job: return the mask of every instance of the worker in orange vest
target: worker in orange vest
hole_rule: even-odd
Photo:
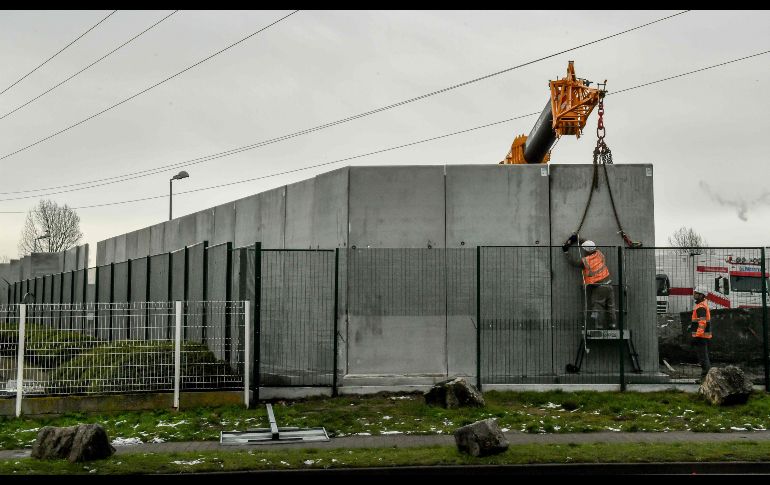
[[[710,316],[710,310],[706,298],[708,294],[708,290],[700,286],[693,289],[693,298],[695,302],[695,306],[692,313],[690,329],[691,335],[691,343],[695,349],[699,364],[701,367],[701,378],[705,377],[710,368],[710,362],[708,352],[709,341],[712,338]]]
[[[569,263],[582,269],[583,282],[587,293],[586,297],[590,303],[589,308],[591,312],[590,316],[594,323],[594,328],[601,329],[606,329],[604,321],[609,320],[609,329],[617,329],[615,310],[614,295],[611,283],[610,273],[603,254],[593,241],[580,238],[574,232],[562,247],[564,253]],[[571,257],[569,247],[576,242],[580,243],[580,258]]]

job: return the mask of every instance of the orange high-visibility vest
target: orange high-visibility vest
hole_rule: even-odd
[[[710,311],[706,299],[696,304],[692,313],[692,320],[693,324],[691,328],[691,336],[697,338],[711,339],[712,337],[710,326]],[[704,308],[706,312],[705,318],[699,318],[697,315],[698,308]],[[696,323],[698,327],[694,327]]]
[[[585,284],[595,284],[609,278],[609,271],[606,265],[604,255],[598,250],[593,253],[583,258],[582,257],[583,267],[582,271],[583,275],[583,280]]]

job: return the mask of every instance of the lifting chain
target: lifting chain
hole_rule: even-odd
[[[612,165],[613,163],[611,150],[604,141],[606,134],[603,118],[604,112],[604,106],[603,101],[605,93],[602,84],[599,96],[598,109],[597,142],[593,155],[593,177],[591,190],[580,222],[575,233],[580,231],[586,218],[594,190],[598,190],[599,186],[599,165],[602,165],[612,208],[614,217],[618,227],[618,232],[628,247],[635,248],[641,247],[642,243],[631,240],[622,228],[615,204],[607,172],[606,165]]]

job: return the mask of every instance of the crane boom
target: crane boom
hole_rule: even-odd
[[[550,159],[550,150],[556,140],[563,135],[574,135],[579,138],[589,115],[605,92],[601,89],[589,87],[590,82],[584,79],[576,78],[574,70],[574,61],[569,61],[566,77],[556,81],[549,81],[551,96],[528,136],[520,135],[515,138],[508,153],[505,158],[500,164],[530,164],[547,163]]]

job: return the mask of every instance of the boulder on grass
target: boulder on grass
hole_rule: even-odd
[[[723,368],[712,367],[703,380],[699,389],[699,393],[707,398],[712,404],[721,405],[741,404],[747,402],[748,398],[752,391],[752,383],[745,376],[742,370],[738,366],[729,365]]]
[[[477,388],[462,378],[454,378],[435,384],[425,395],[426,404],[446,408],[471,407],[485,407],[485,402],[483,396]]]
[[[40,429],[32,448],[31,457],[39,459],[68,459],[71,463],[103,459],[113,455],[116,449],[111,445],[106,432],[100,424],[81,424],[76,426],[64,427],[55,427],[47,426]]]
[[[501,453],[508,449],[509,443],[499,427],[495,419],[490,418],[485,420],[475,422],[457,429],[454,433],[455,440],[459,451],[469,454],[476,457],[485,456]]]

